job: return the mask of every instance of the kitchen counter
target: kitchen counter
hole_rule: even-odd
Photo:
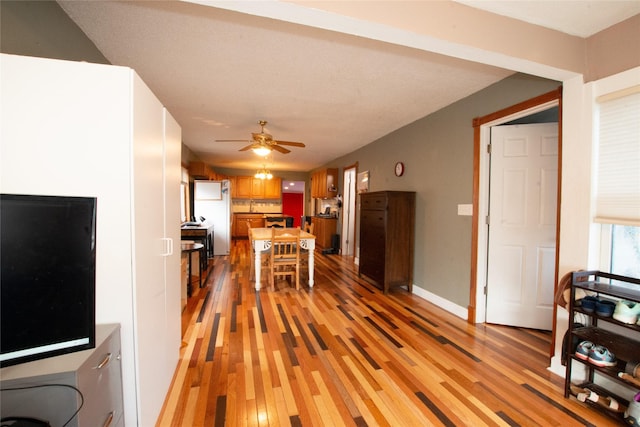
[[[284,218],[291,227],[293,223],[293,217],[289,215],[285,215],[281,213],[265,212],[234,212],[233,217],[233,223],[232,232],[234,238],[244,238],[248,237],[248,228],[250,223],[251,228],[261,228],[265,227],[266,218]]]
[[[327,249],[332,248],[332,236],[337,233],[337,217],[321,216],[317,215],[310,218],[314,228],[314,233],[316,236],[316,247],[322,249]]]

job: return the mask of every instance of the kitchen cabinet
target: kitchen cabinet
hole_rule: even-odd
[[[386,293],[393,287],[405,285],[410,293],[412,289],[414,251],[415,192],[391,191],[381,191],[360,194],[361,199],[360,218],[360,247],[359,274],[367,276]]]
[[[233,221],[233,238],[248,238],[248,224],[251,224],[251,228],[259,228],[264,227],[265,223],[264,214],[260,213],[235,213]]]
[[[275,177],[270,180],[264,180],[250,176],[235,176],[235,184],[232,188],[232,197],[240,199],[281,199],[281,178],[277,178]]]
[[[96,242],[96,322],[101,323],[117,322],[121,325],[123,395],[125,424],[129,426],[154,425],[161,410],[179,360],[181,340],[180,232],[181,134],[179,125],[134,70],[126,67],[1,54],[0,84],[3,89],[1,115],[3,143],[14,148],[0,159],[2,178],[0,184],[2,192],[25,194],[61,194],[97,197]],[[42,129],[32,123],[47,123],[48,138],[42,138]],[[29,157],[32,168],[26,168],[17,160]],[[87,161],[79,161],[78,152]]]
[[[252,198],[253,182],[254,178],[249,176],[236,176],[236,188],[235,193],[237,198],[243,198],[248,199]]]
[[[193,162],[193,161],[189,163],[189,173],[190,177],[194,179],[207,180],[217,180],[217,175],[214,170],[203,162]]]
[[[337,186],[338,184],[338,168],[325,168],[327,169],[322,169],[313,173],[311,179],[311,198],[332,198],[337,196],[338,192]]]
[[[203,162],[189,162],[189,174],[192,179],[203,180],[209,180],[220,181],[225,179],[229,179],[226,175],[220,174],[215,171],[212,167],[208,165]]]
[[[316,236],[316,247],[320,249],[324,249],[331,248],[332,244],[331,240],[333,235],[337,233],[337,218],[329,218],[317,217],[315,216],[310,218],[314,228],[313,234]]]
[[[270,180],[264,180],[264,192],[263,199],[281,199],[282,195],[282,182],[281,178],[274,177]]]
[[[628,405],[628,400],[617,395],[625,391],[629,397],[640,391],[640,379],[632,376],[623,378],[618,374],[627,372],[628,363],[633,365],[639,362],[640,350],[640,325],[624,323],[610,316],[582,305],[582,300],[576,301],[576,291],[582,290],[600,300],[616,301],[621,300],[640,303],[640,279],[631,278],[598,271],[578,271],[573,273],[569,303],[569,342],[578,343],[584,341],[603,346],[616,356],[615,366],[605,367],[596,366],[588,360],[584,360],[576,356],[574,344],[565,346],[566,365],[565,386],[565,397],[568,398],[575,391],[587,389],[597,394],[604,401],[612,397],[621,405]],[[572,374],[575,362],[586,367],[586,380],[576,384]],[[621,414],[606,409],[586,398],[586,403],[595,409],[603,411],[623,423]],[[616,384],[615,395],[611,388],[612,384]],[[581,323],[577,324],[576,317]]]
[[[3,391],[2,396],[1,417],[27,416],[49,421],[52,426],[66,425],[72,427],[95,426],[124,426],[121,367],[121,353],[120,326],[116,324],[100,325],[96,326],[96,345],[94,349],[62,355],[4,368],[0,372],[2,390],[27,386],[24,390]],[[77,408],[81,408],[77,415],[71,419]],[[78,393],[66,386],[76,387]]]

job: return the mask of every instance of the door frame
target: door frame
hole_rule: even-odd
[[[473,201],[470,288],[470,294],[467,320],[472,324],[485,322],[486,316],[486,287],[488,231],[486,225],[486,216],[488,211],[489,177],[489,155],[481,150],[487,146],[490,136],[490,127],[500,124],[557,106],[559,111],[558,124],[558,180],[556,226],[556,256],[554,294],[557,286],[558,273],[560,211],[562,168],[562,86],[558,89],[487,115],[473,119],[474,137],[473,174]],[[553,314],[552,343],[554,343],[556,326],[556,308],[554,304]]]
[[[356,163],[343,167],[343,212],[348,209],[353,216],[353,227],[351,230],[344,215],[342,215],[342,240],[344,240],[344,236],[348,236],[351,242],[352,252],[349,256],[355,257],[356,251],[356,228],[357,223],[356,200],[357,196],[356,189],[358,161]],[[347,172],[353,170],[353,180],[351,180],[351,184],[349,189],[346,188],[345,177]],[[347,190],[349,192],[350,198],[346,199]],[[342,251],[343,245],[341,240],[341,254],[345,255]],[[345,206],[348,202],[349,206]]]

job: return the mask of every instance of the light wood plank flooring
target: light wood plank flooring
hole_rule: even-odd
[[[359,277],[351,259],[335,255],[316,255],[316,285],[310,290],[305,284],[298,293],[285,282],[279,282],[274,293],[266,287],[256,294],[249,276],[249,248],[246,240],[235,241],[230,257],[215,257],[206,285],[191,298],[184,315],[184,344],[172,387],[167,398],[157,426],[395,426],[461,425],[546,426],[616,425],[610,419],[576,401],[563,398],[563,380],[547,371],[550,335],[544,332],[488,325],[474,326],[403,290],[397,290],[386,295]]]

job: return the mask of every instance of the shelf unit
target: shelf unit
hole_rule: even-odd
[[[569,303],[569,329],[571,336],[570,342],[590,341],[596,345],[601,345],[605,347],[616,356],[617,364],[611,367],[599,367],[576,357],[574,346],[567,346],[566,353],[565,399],[571,395],[573,361],[580,363],[586,367],[587,374],[586,381],[574,385],[580,388],[587,388],[601,395],[612,397],[624,405],[628,405],[628,400],[619,396],[612,390],[596,382],[596,374],[600,375],[611,380],[623,390],[627,390],[632,394],[637,393],[640,388],[637,384],[624,380],[618,376],[618,372],[625,372],[626,363],[632,361],[640,361],[640,326],[636,324],[627,324],[610,317],[601,316],[593,312],[587,312],[580,305],[576,305],[576,290],[581,289],[600,298],[614,301],[621,300],[631,301],[640,303],[640,280],[633,278],[597,271],[579,271],[572,273],[571,297]],[[622,421],[621,414],[607,410],[598,405],[594,404],[592,406]],[[588,321],[584,326],[580,326],[575,322],[576,313],[584,316]],[[602,328],[603,323],[609,324],[609,328]]]

